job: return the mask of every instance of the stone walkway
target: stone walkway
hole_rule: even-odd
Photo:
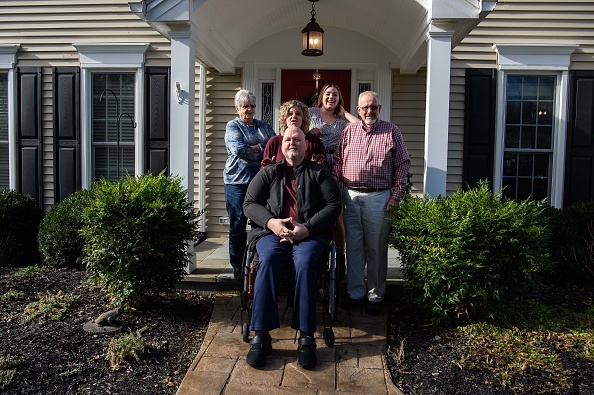
[[[333,325],[335,340],[333,347],[328,347],[322,337],[323,329],[320,303],[318,314],[318,329],[316,335],[318,365],[310,372],[297,366],[297,344],[295,340],[296,332],[290,328],[291,308],[287,306],[285,297],[279,301],[279,311],[282,319],[281,328],[271,331],[273,351],[263,368],[256,369],[246,365],[245,358],[250,345],[242,340],[241,329],[241,306],[239,296],[236,292],[216,292],[215,305],[207,333],[198,354],[191,365],[176,395],[243,394],[316,394],[320,395],[336,393],[359,394],[402,394],[392,383],[386,364],[387,309],[384,304],[382,314],[375,316],[366,315],[363,310],[345,311],[341,310],[335,315]],[[209,257],[217,257],[225,252],[197,251],[197,257],[203,258],[198,264],[191,284],[185,284],[189,288],[199,289],[198,278],[205,275],[201,280],[225,283],[228,267],[219,260],[224,269],[222,274],[216,275],[215,258],[209,261]],[[201,248],[212,248],[216,242],[206,245]],[[200,272],[201,263],[205,272]]]

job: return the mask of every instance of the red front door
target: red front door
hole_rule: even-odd
[[[281,70],[281,102],[294,99],[300,100],[310,107],[314,105],[313,101],[316,93],[316,82],[314,78],[315,70]],[[352,113],[350,106],[351,86],[351,70],[317,70],[321,77],[318,81],[318,91],[327,83],[330,82],[336,83],[339,87],[345,103],[344,107],[348,111]]]

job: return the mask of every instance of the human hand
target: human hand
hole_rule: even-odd
[[[270,218],[266,224],[266,227],[272,231],[276,235],[283,240],[285,236],[290,235],[290,227],[292,229],[291,218]]]
[[[290,223],[293,228],[292,230],[289,229],[285,232],[281,233],[282,237],[281,242],[287,241],[293,243],[303,240],[309,236],[309,230],[302,224],[296,221],[289,217]]]
[[[326,162],[326,156],[322,154],[316,154],[318,155],[313,155],[311,159],[312,161],[317,163],[321,165],[324,165]]]
[[[273,158],[263,158],[263,160],[261,162],[261,167],[264,167],[270,164],[276,163],[275,162],[275,156],[271,157]]]
[[[387,203],[385,211],[388,212],[390,212],[393,208],[397,208],[399,205],[399,201],[395,200],[397,199],[390,198]]]
[[[313,135],[315,136],[319,136],[323,133],[322,132],[321,130],[317,128],[310,129],[308,133]]]
[[[339,117],[340,117],[344,116],[346,111],[345,110],[343,106],[341,105],[339,105],[339,111],[337,115]]]

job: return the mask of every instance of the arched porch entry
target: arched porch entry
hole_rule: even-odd
[[[291,70],[281,70],[281,103],[292,99],[296,99],[301,101],[308,105],[308,107],[313,106],[316,92],[316,81],[313,74],[319,73],[318,87],[318,91],[328,82],[336,83],[340,88],[345,103],[344,108],[351,113],[355,112],[350,106],[351,96],[351,70],[309,70],[305,69],[299,70]]]

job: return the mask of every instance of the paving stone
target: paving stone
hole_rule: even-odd
[[[251,393],[251,386],[264,386],[277,387],[281,385],[282,377],[284,372],[286,360],[282,357],[278,357],[271,355],[266,358],[266,364],[261,368],[256,369],[247,365],[244,358],[239,359],[232,372],[229,382],[235,384],[242,384],[244,387],[244,392],[248,385]]]
[[[245,354],[249,350],[249,346],[241,340],[242,339],[233,333],[218,332],[207,349],[204,355],[215,356],[227,355],[230,356],[237,356]]]
[[[228,375],[232,372],[237,362],[238,358],[235,356],[227,356],[223,355],[212,356],[206,355],[202,358],[196,366],[194,370],[199,371],[216,372],[225,373]]]
[[[251,386],[247,388],[243,385],[240,384],[230,383],[225,389],[223,393],[225,395],[249,394],[250,395],[294,395],[292,394],[301,395],[317,395],[317,390],[310,388],[292,388],[278,387],[256,386]]]
[[[335,389],[335,385],[336,375],[334,362],[320,361],[318,358],[318,362],[314,370],[307,370],[300,367],[294,362],[286,364],[285,371],[282,381],[282,387],[289,387],[300,388],[307,387],[321,389]]]
[[[359,391],[371,394],[386,394],[387,392],[383,369],[365,369],[349,367],[339,364],[337,376],[337,389],[341,391],[345,390],[354,391]]]
[[[207,371],[189,371],[186,375],[176,393],[176,395],[194,395],[200,393],[200,395],[217,395],[221,393],[225,387],[229,378],[229,374]]]

